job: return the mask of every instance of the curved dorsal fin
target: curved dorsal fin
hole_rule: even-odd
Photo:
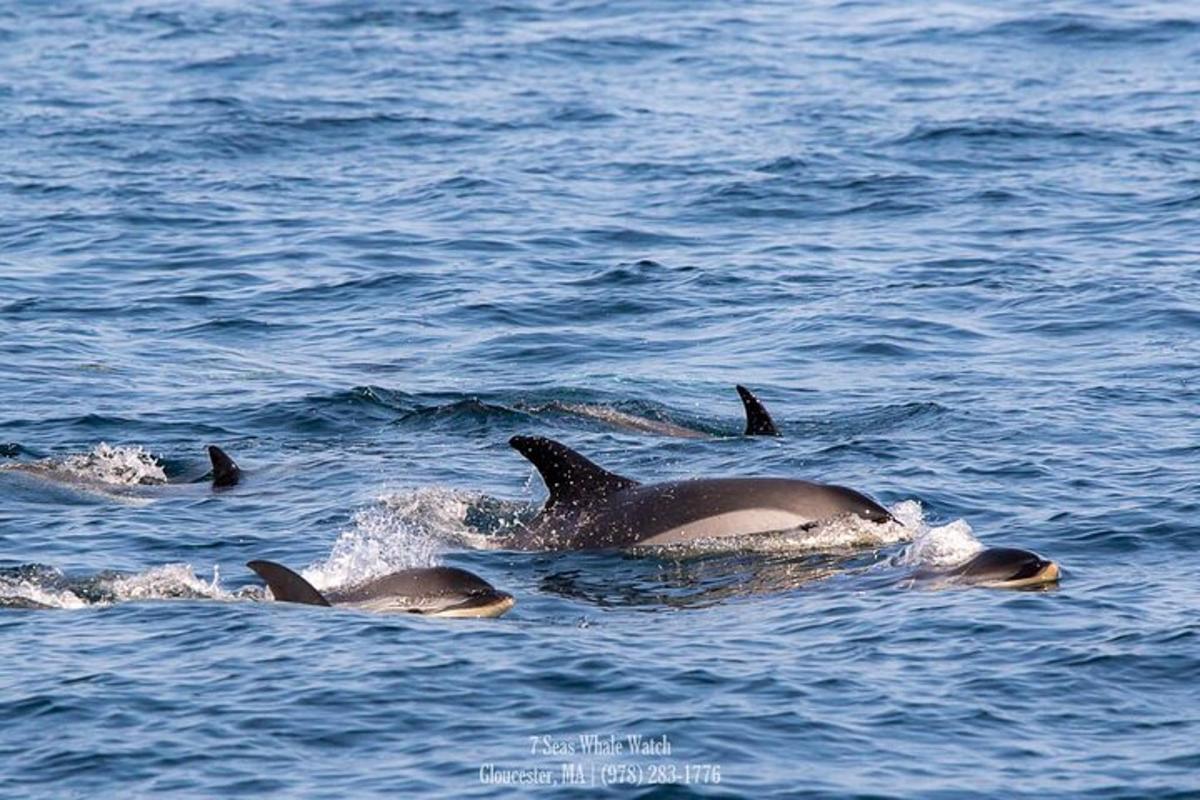
[[[604,497],[612,493],[637,485],[636,481],[607,471],[561,443],[542,437],[514,436],[508,442],[537,468],[549,492],[549,497],[544,508],[548,509],[560,503],[577,504]]]
[[[213,487],[218,488],[232,487],[240,483],[241,471],[231,457],[218,447],[210,444],[208,451],[212,465]]]
[[[766,409],[753,393],[743,385],[737,385],[736,389],[744,405],[746,416],[746,427],[744,435],[751,436],[755,435],[772,436],[780,436],[779,432]]]
[[[331,606],[323,595],[301,576],[284,566],[273,562],[258,560],[246,563],[248,567],[264,579],[276,601],[325,606]]]

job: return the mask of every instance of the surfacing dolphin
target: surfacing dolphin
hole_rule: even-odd
[[[498,590],[477,575],[462,569],[444,566],[406,569],[377,578],[347,589],[321,593],[300,575],[284,566],[270,561],[256,560],[246,565],[263,578],[276,601],[323,606],[345,606],[367,611],[387,613],[409,613],[450,617],[499,617],[516,604],[512,595]]]
[[[939,586],[977,586],[997,588],[1029,588],[1045,586],[1057,582],[1062,574],[1057,564],[1031,551],[1017,548],[993,547],[982,550],[961,564],[946,570],[935,571],[921,570],[913,577],[919,581],[927,581]]]
[[[509,442],[539,470],[550,496],[535,518],[516,532],[501,539],[498,547],[521,550],[572,550],[664,545],[797,529],[848,514],[876,523],[893,522],[895,517],[869,497],[849,488],[792,479],[770,478],[733,478],[697,479],[642,485],[635,480],[611,473],[561,443],[541,437],[515,436]]]
[[[111,460],[121,453],[121,449],[101,445],[91,453],[60,459],[0,466],[0,472],[32,479],[45,485],[65,489],[70,492],[132,502],[144,502],[183,491],[201,481],[170,482],[165,478],[156,459],[138,450],[136,458],[141,459],[140,466],[133,467],[118,460],[114,468]],[[215,445],[208,445],[207,450],[212,470],[205,475],[212,489],[218,491],[237,486],[243,478],[243,472],[228,454]]]

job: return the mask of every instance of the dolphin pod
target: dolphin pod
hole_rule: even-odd
[[[845,487],[784,478],[731,478],[699,479],[646,484],[609,472],[561,443],[541,437],[514,436],[509,443],[539,470],[550,496],[535,519],[504,539],[501,547],[520,550],[574,550],[685,543],[698,540],[742,536],[810,526],[846,514],[877,523],[893,522],[892,514],[866,495]]]
[[[560,442],[537,436],[513,436],[508,443],[536,467],[549,493],[544,505],[530,521],[496,540],[500,548],[527,551],[593,550],[681,544],[805,528],[843,517],[856,518],[878,525],[898,522],[889,511],[867,495],[848,487],[789,478],[724,477],[645,483],[608,471]],[[513,608],[515,599],[472,572],[445,566],[401,570],[350,587],[321,592],[296,572],[278,563],[256,559],[246,565],[264,580],[275,601],[320,606],[336,606],[376,612],[407,613],[449,617],[499,617]],[[1061,576],[1059,565],[1031,551],[1005,547],[984,548],[965,562],[947,569],[918,569],[912,579],[932,585],[1031,588],[1056,582]],[[115,488],[100,481],[67,473],[52,464],[34,463],[0,467],[78,490],[119,496],[163,491],[161,486],[121,485]],[[562,409],[631,429],[676,436],[702,437],[702,432],[601,407],[563,405]],[[746,415],[745,436],[780,436],[779,430],[761,402],[746,386],[736,385]],[[244,473],[221,447],[208,445],[211,487],[216,492],[240,485]],[[23,606],[20,598],[0,598],[0,607],[41,607],[34,600]]]

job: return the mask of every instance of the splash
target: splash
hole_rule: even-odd
[[[948,567],[963,563],[984,547],[974,535],[971,527],[965,520],[959,519],[942,526],[931,526],[926,523],[921,505],[915,501],[904,501],[891,511],[894,515],[917,532],[912,541],[894,560],[895,565],[921,567]]]
[[[465,522],[474,494],[435,488],[425,488],[381,495],[374,504],[355,513],[349,528],[341,532],[328,557],[303,570],[303,576],[318,589],[352,585],[401,569],[434,565],[444,540],[453,538],[466,530]]]
[[[161,465],[155,457],[139,446],[111,446],[102,441],[89,453],[70,456],[63,460],[60,466],[61,470],[81,479],[116,485],[159,485],[167,483],[167,477]]]
[[[190,564],[167,564],[129,575],[111,572],[106,572],[82,578],[70,578],[58,569],[35,564],[0,571],[0,606],[34,608],[80,609],[90,607],[102,607],[129,601],[180,599],[211,599],[228,601],[243,598],[245,593],[231,594],[220,587],[219,570],[214,566],[212,579],[208,582],[197,576]]]
[[[195,574],[193,567],[189,564],[176,563],[154,567],[143,572],[127,576],[112,577],[108,588],[113,602],[156,599],[204,599],[233,600],[234,596],[220,587],[219,569],[214,565],[212,581],[205,581]]]
[[[0,607],[21,608],[50,608],[73,609],[86,607],[88,603],[82,598],[66,586],[67,580],[60,570],[35,565],[6,571],[0,575]]]

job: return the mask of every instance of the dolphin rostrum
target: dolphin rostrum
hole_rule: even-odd
[[[270,561],[256,560],[246,565],[263,578],[276,601],[323,606],[342,606],[377,612],[408,613],[453,617],[499,617],[516,603],[512,595],[498,590],[477,575],[459,568],[444,566],[406,569],[377,578],[347,589],[321,593],[300,575],[284,566]]]
[[[548,501],[532,521],[501,541],[500,547],[522,550],[571,550],[671,544],[788,530],[813,525],[846,514],[879,523],[895,521],[889,512],[867,496],[845,487],[781,478],[738,478],[694,479],[645,485],[605,470],[563,444],[542,437],[514,436],[509,443],[538,468],[549,493]]]

